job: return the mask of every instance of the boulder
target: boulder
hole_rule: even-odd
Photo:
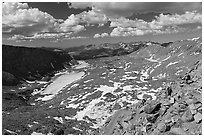
[[[172,105],[175,101],[175,100],[172,96],[172,99],[171,97],[169,101]]]
[[[157,125],[157,129],[162,133],[166,131],[167,127],[165,123],[163,122],[162,122]]]
[[[189,99],[189,97],[186,101],[187,104],[189,105],[193,103],[194,103],[194,99]]]
[[[200,123],[202,120],[202,114],[198,112],[198,113],[195,114],[194,117],[196,123]]]
[[[158,113],[154,114],[148,114],[146,117],[147,121],[151,123],[154,123],[156,121],[160,114]]]
[[[189,109],[185,111],[182,116],[181,119],[183,122],[189,122],[193,121],[193,116],[190,110]]]
[[[171,128],[170,133],[170,134],[179,135],[187,135],[187,134],[183,129],[179,128]]]
[[[154,114],[159,111],[161,107],[161,103],[149,104],[151,103],[147,104],[144,108],[144,112],[147,114]]]
[[[192,114],[196,114],[197,110],[196,111],[196,106],[194,104],[190,104],[189,107],[190,110]]]

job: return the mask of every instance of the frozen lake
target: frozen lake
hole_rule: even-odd
[[[42,93],[43,95],[48,94],[56,94],[61,90],[67,85],[71,84],[71,83],[80,79],[85,73],[86,72],[68,72],[56,78],[53,82],[54,83],[52,83],[46,87],[46,88]]]
[[[60,72],[57,74],[61,76],[59,76],[53,80],[53,82],[49,85],[42,91],[41,92],[42,95],[48,95],[43,97],[42,98],[38,98],[37,100],[46,101],[51,99],[57,94],[64,88],[68,85],[72,83],[81,79],[85,74],[85,72],[81,71],[82,72],[78,72],[72,71],[74,72]],[[74,69],[79,69],[88,67],[89,65],[89,64],[83,61],[80,61],[78,65],[74,67],[76,68]]]

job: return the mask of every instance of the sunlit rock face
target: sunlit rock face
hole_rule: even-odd
[[[201,72],[202,44],[200,38],[186,40],[173,42],[162,46],[158,43],[148,42],[144,42],[142,46],[135,51],[123,56],[99,57],[83,61],[81,60],[70,68],[59,71],[48,81],[39,80],[34,82],[28,81],[17,88],[9,89],[15,91],[25,91],[20,94],[25,98],[27,105],[15,108],[15,110],[3,112],[3,127],[5,133],[16,134],[126,134],[167,134],[167,130],[165,121],[172,117],[169,111],[167,114],[164,106],[170,105],[167,111],[171,108],[177,107],[174,103],[181,101],[187,100],[186,97],[195,96],[199,102],[199,98],[200,93],[190,91],[194,88],[200,90],[201,86]],[[192,116],[197,128],[200,123],[200,107],[195,109],[184,104],[185,111],[181,112],[177,112],[181,115],[189,108],[194,113]],[[179,133],[187,133],[183,132],[175,126],[168,131],[168,134]],[[143,123],[147,124],[142,127],[137,129],[131,129],[137,125]],[[158,131],[149,131],[152,129],[146,125],[157,127]],[[25,126],[27,130],[22,130],[19,124]],[[30,90],[29,98],[24,92]],[[122,42],[120,47],[128,48]],[[184,121],[182,124],[187,128],[187,124]],[[185,94],[181,91],[189,89]],[[138,45],[138,43],[132,43],[132,45]],[[172,93],[167,87],[171,87]],[[164,123],[158,123],[159,119]],[[189,73],[189,78],[185,75]],[[11,126],[14,122],[16,126]],[[25,106],[29,109],[24,110]],[[11,118],[15,115],[16,119]],[[168,94],[162,95],[168,91]],[[181,94],[179,99],[178,94]],[[182,92],[177,93],[178,90]]]

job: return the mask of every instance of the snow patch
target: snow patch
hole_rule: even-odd
[[[177,61],[175,62],[170,62],[166,67],[166,68],[170,66],[171,65],[173,65],[179,63],[181,61]]]
[[[90,65],[86,62],[84,61],[79,61],[77,62],[80,63],[72,68],[78,69],[85,68],[89,66]]]
[[[51,133],[46,134],[35,132],[34,132],[30,135],[54,135]]]
[[[151,62],[158,62],[159,59],[154,59],[153,60],[154,56],[153,54],[149,59],[145,58],[147,60]]]
[[[54,117],[52,118],[60,122],[61,123],[63,123],[63,121],[62,117]]]

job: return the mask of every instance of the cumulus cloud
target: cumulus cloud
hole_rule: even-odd
[[[129,3],[130,2],[122,3],[106,2],[102,3],[98,2],[97,3],[91,2],[80,2],[68,4],[71,8],[77,8],[84,9],[91,6],[91,10],[82,12],[78,14],[73,14],[68,16],[66,20],[56,19],[51,15],[45,12],[40,11],[38,8],[30,8],[27,3],[15,3],[10,2],[2,4],[2,30],[3,34],[8,34],[12,36],[10,39],[13,40],[23,40],[46,39],[55,39],[59,40],[64,39],[74,39],[85,38],[83,37],[72,37],[79,32],[86,30],[86,27],[96,25],[102,26],[109,21],[110,23],[110,28],[112,31],[110,34],[106,33],[96,34],[92,37],[96,38],[121,36],[135,36],[149,34],[153,34],[174,33],[187,30],[180,26],[187,24],[197,24],[196,29],[201,29],[202,23],[202,15],[200,12],[201,3],[158,3],[143,3],[139,2]],[[146,11],[169,12],[172,14],[161,14],[154,19],[150,22],[145,21],[141,19],[137,19],[132,20],[126,18],[127,14],[135,12],[142,12]],[[192,11],[196,9],[198,11]],[[174,13],[178,11],[178,14]],[[183,12],[187,10],[190,11]]]
[[[89,25],[90,24],[100,24],[98,25],[103,26],[106,22],[107,24],[108,19],[105,14],[101,13],[102,12],[98,9],[93,7],[92,10],[88,11],[89,12],[85,11],[77,15],[78,16],[81,18],[82,22],[84,22]]]
[[[130,36],[141,36],[147,34],[151,34],[155,35],[162,34],[168,34],[182,32],[186,31],[187,29],[173,26],[170,26],[166,27],[162,29],[148,29],[144,30],[136,28],[130,28],[132,27],[124,28],[118,27],[113,29],[113,30],[110,34],[111,38],[112,37],[124,36],[122,37]]]
[[[137,28],[127,27],[128,28],[118,27],[116,28],[114,28],[110,35],[111,36],[135,36],[147,34],[148,31],[146,30],[141,30]]]
[[[60,31],[65,32],[75,32],[76,33],[81,31],[85,29],[85,27],[81,25],[79,25],[80,21],[80,18],[77,17],[73,14],[69,16],[67,20],[66,20],[62,23],[59,25],[60,29]]]
[[[72,8],[86,9],[84,8],[89,7],[95,7],[99,9],[104,13],[109,16],[115,17],[119,17],[121,16],[125,17],[130,15],[133,13],[155,12],[157,12],[164,13],[162,12],[169,13],[177,13],[182,14],[186,11],[192,11],[196,10],[201,13],[202,11],[202,4],[199,2],[74,2],[70,4]]]
[[[60,31],[64,32],[68,32],[71,31],[75,33],[77,33],[83,30],[85,30],[85,27],[82,25],[79,24],[84,24],[88,26],[90,25],[94,25],[98,24],[99,26],[103,26],[106,22],[107,24],[108,19],[105,14],[101,13],[100,10],[96,9],[97,8],[92,8],[92,10],[88,11],[84,11],[81,13],[75,15],[73,14],[68,17],[64,22],[59,25],[60,29]]]
[[[3,34],[9,34],[15,36],[11,39],[28,39],[51,38],[49,37],[55,38],[53,37],[58,38],[60,34],[71,33],[75,34],[86,29],[84,25],[93,25],[98,24],[99,26],[103,26],[108,20],[108,19],[105,14],[101,13],[99,9],[93,8],[89,11],[84,11],[81,13],[75,15],[73,14],[69,16],[66,20],[56,19],[48,13],[40,11],[38,8],[30,8],[27,3],[7,2],[8,3],[3,3],[2,8],[2,30]]]
[[[180,15],[176,14],[172,15],[166,15],[160,14],[160,16],[156,17],[156,20],[152,23],[155,23],[163,26],[174,25],[186,24],[193,23],[202,23],[202,16],[201,14],[194,11],[192,12],[187,12],[189,11],[185,12],[185,14]]]
[[[109,21],[111,21],[110,26],[111,27],[120,27],[124,28],[133,27],[137,28],[146,29],[148,28],[148,23],[143,20],[139,19],[132,20],[122,17],[115,19],[114,18]]]
[[[11,3],[3,3],[2,6],[2,15],[7,15],[15,13],[17,10],[22,9],[28,9],[29,8],[27,3],[15,3],[9,2]]]
[[[181,25],[194,23],[198,23],[201,24],[202,22],[202,16],[201,14],[194,11],[192,12],[185,12],[185,13],[180,15],[176,14],[172,15],[165,15],[161,14],[154,20],[150,22],[146,22],[146,21],[140,19],[130,20],[123,17],[122,17],[118,19],[111,19],[111,22],[110,27],[114,27],[114,28],[110,34],[110,36],[133,36],[149,34],[151,33],[154,34],[171,33],[175,33],[180,31],[184,31],[185,29],[178,26]]]
[[[200,3],[196,2],[197,3],[170,3],[172,2],[163,3],[159,2],[149,3],[138,2],[132,3],[124,2],[126,3],[114,2],[106,2],[102,3],[98,2],[88,2],[82,3],[74,2],[76,3],[71,3],[72,8],[78,8],[83,9],[88,7],[92,7],[94,9],[98,9],[99,13],[103,15],[104,13],[110,22],[111,22],[109,26],[114,28],[110,34],[110,36],[133,36],[149,34],[153,34],[174,33],[186,30],[186,29],[177,26],[180,25],[194,23],[201,23],[202,21],[202,16],[200,12],[200,8],[201,8]],[[158,16],[156,16],[154,20],[150,22],[147,22],[141,19],[137,19],[133,20],[122,17],[129,15],[126,13],[141,12],[149,12],[147,11],[164,12],[169,12],[172,14],[161,14]],[[94,38],[99,38],[103,36],[100,34],[96,34],[95,33]],[[198,10],[199,12],[195,11],[192,10]],[[176,14],[177,11],[180,14]],[[186,10],[190,10],[186,12],[185,13]]]
[[[86,39],[90,37],[80,36],[75,36],[67,38],[68,39]]]
[[[43,12],[36,8],[30,8],[27,3],[20,3],[6,2],[8,3],[3,3],[2,8],[2,30],[3,34],[8,34],[14,36],[10,39],[17,40],[27,40],[40,39],[55,38],[71,36],[72,33],[77,33],[85,29],[84,25],[79,25],[80,21],[80,18],[76,17],[73,15],[69,16],[67,20],[64,21],[60,19],[56,19],[52,16],[49,14],[45,12]]]
[[[3,32],[12,34],[21,35],[33,35],[39,32],[43,32],[58,31],[56,30],[59,24],[60,20],[58,20],[54,18],[50,15],[48,13],[39,11],[37,8],[29,8],[27,4],[25,3],[14,3],[8,2],[10,3],[3,3],[2,8],[2,23],[3,29],[2,27]]]
[[[65,25],[68,26],[72,26],[81,24],[92,25],[99,24],[99,26],[103,26],[106,22],[107,24],[108,19],[105,14],[101,13],[102,12],[98,9],[94,8],[91,9],[93,10],[88,11],[84,11],[80,13],[75,15],[73,14],[69,16],[67,20],[62,24],[61,25],[61,26]]]
[[[43,39],[53,39],[57,38],[55,39],[69,38],[71,35],[71,33],[37,33],[39,34],[35,34],[32,36],[17,35],[12,36],[10,39],[11,40],[20,40],[18,41],[23,40],[28,40]]]
[[[100,34],[96,34],[92,37],[96,38],[100,38],[107,37],[110,35],[107,33],[104,33]]]

